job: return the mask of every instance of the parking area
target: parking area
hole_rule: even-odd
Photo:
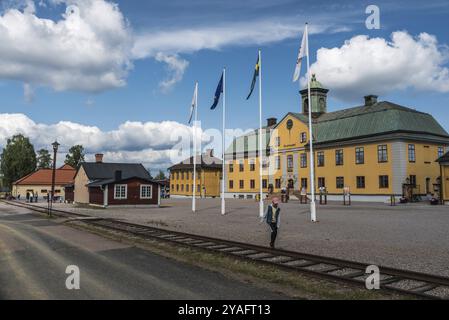
[[[296,201],[281,205],[281,225],[277,244],[278,248],[334,257],[381,265],[449,276],[449,206],[431,206],[424,204],[411,204],[392,207],[385,204],[373,203],[354,203],[350,207],[335,203],[324,206],[318,206],[317,211],[319,223],[310,223],[309,205],[302,205]],[[227,213],[224,217],[220,213],[220,199],[198,199],[197,204],[197,213],[191,213],[191,199],[170,199],[162,201],[162,208],[118,208],[96,209],[56,203],[53,207],[87,213],[96,216],[113,218],[186,232],[262,245],[269,245],[269,228],[258,218],[258,204],[252,200],[227,200]]]

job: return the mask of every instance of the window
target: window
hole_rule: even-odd
[[[267,179],[263,179],[262,182],[262,188],[266,189],[268,185],[268,183]]]
[[[189,172],[186,172],[186,180],[189,180],[189,176],[190,176]]]
[[[234,181],[233,180],[229,180],[229,189],[233,189],[234,187]]]
[[[339,189],[343,189],[344,187],[344,177],[337,177],[336,180],[336,188]]]
[[[281,187],[281,179],[275,179],[275,187],[276,189],[280,189]]]
[[[365,187],[365,176],[357,176],[356,178],[356,182],[357,188],[362,189],[366,188]]]
[[[140,188],[140,198],[143,199],[152,199],[152,185],[141,185]]]
[[[244,180],[240,180],[239,183],[239,185],[240,189],[244,189]]]
[[[387,145],[379,145],[378,148],[378,162],[380,163],[389,161],[388,160]]]
[[[319,177],[318,180],[318,188],[324,188],[326,187],[325,182],[325,178],[323,177]]]
[[[325,161],[324,152],[318,152],[317,155],[317,166],[320,167],[324,167],[325,163]]]
[[[276,137],[276,147],[280,147],[281,143],[281,138],[280,137]]]
[[[201,189],[200,184],[197,184],[197,190],[195,191],[200,192],[201,192]]]
[[[184,184],[182,184],[181,187],[181,192],[185,191],[184,190]]]
[[[181,180],[184,180],[184,172],[181,172]]]
[[[409,180],[410,180],[410,184],[414,187],[416,187],[417,183],[416,182],[416,175],[410,175]]]
[[[301,143],[305,143],[307,140],[307,134],[306,132],[302,132],[300,135],[300,141]]]
[[[293,170],[293,155],[288,155],[287,158],[287,166],[288,172],[292,172]]]
[[[339,165],[343,165],[344,161],[343,156],[343,150],[341,149],[335,151],[336,159],[336,163],[337,167]]]
[[[255,160],[250,160],[250,171],[255,171]]]
[[[389,179],[388,175],[381,175],[383,176],[379,176],[379,188],[389,188]]]
[[[174,184],[171,185],[171,189],[174,193],[175,189]]]
[[[281,168],[281,161],[280,156],[276,156],[275,161],[275,168],[276,170],[280,170]]]
[[[176,172],[176,179],[179,180],[179,172]]]
[[[416,162],[416,158],[415,145],[413,144],[409,144],[408,147],[408,156],[409,162]]]
[[[179,184],[177,184],[176,186],[176,190],[178,193],[179,189]]]
[[[438,158],[441,158],[444,154],[444,148],[442,147],[438,147]]]
[[[242,172],[244,171],[244,164],[242,160],[240,163],[239,161],[239,171]]]
[[[232,173],[234,172],[234,165],[233,164],[229,164],[229,172]]]
[[[363,147],[359,147],[355,149],[356,160],[356,164],[364,164],[364,149]]]
[[[189,192],[189,186],[190,185],[186,184],[186,192]]]
[[[302,153],[300,156],[300,164],[301,168],[307,168],[307,155],[306,153]]]
[[[301,186],[302,188],[306,188],[306,190],[308,186],[307,179],[308,178],[301,178]]]
[[[127,185],[115,185],[114,188],[114,199],[119,199],[117,200],[123,199],[127,199]]]
[[[255,189],[255,180],[250,180],[250,187],[251,189]]]

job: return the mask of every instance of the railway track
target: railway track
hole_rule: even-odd
[[[178,245],[226,255],[241,259],[278,267],[283,269],[296,271],[317,277],[359,285],[364,287],[366,278],[371,274],[365,273],[369,264],[321,256],[259,246],[251,244],[220,239],[174,231],[148,226],[130,223],[118,220],[98,218],[87,215],[60,210],[53,210],[53,215],[69,218],[81,218],[84,223],[109,230],[133,235],[143,238],[167,242]],[[380,287],[384,290],[429,299],[449,299],[449,278],[428,274],[379,266],[380,273]],[[47,213],[47,209],[39,206],[8,201],[3,201],[10,205],[26,208],[38,212]]]

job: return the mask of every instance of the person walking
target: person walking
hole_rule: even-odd
[[[276,197],[272,199],[272,202],[268,207],[262,221],[264,221],[270,226],[271,232],[271,238],[270,247],[273,248],[275,247],[275,243],[280,225],[280,217],[279,198]]]

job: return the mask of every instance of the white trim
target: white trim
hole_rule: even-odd
[[[106,185],[104,190],[103,193],[103,198],[104,196],[103,202],[103,206],[106,208],[108,205],[108,185]]]
[[[149,184],[141,184],[140,187],[140,199],[147,200],[152,199],[153,197],[153,185]],[[142,192],[144,187],[149,187],[150,189],[150,194],[149,198],[148,196],[142,196]]]
[[[114,187],[114,199],[117,200],[127,200],[128,198],[128,193],[127,184],[115,184]],[[125,197],[117,197],[117,189],[118,187],[122,187],[124,186],[125,188]]]

